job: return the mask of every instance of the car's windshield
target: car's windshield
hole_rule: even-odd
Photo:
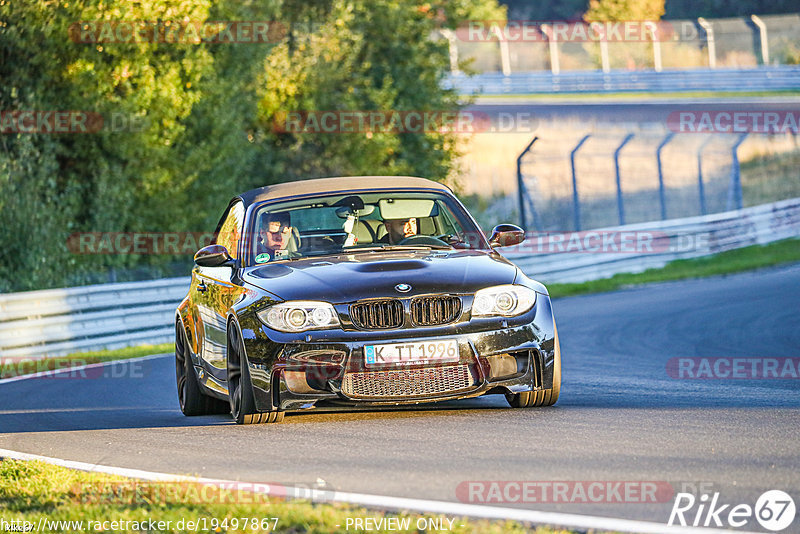
[[[274,261],[348,252],[356,253],[382,248],[414,248],[418,247],[440,249],[465,248],[486,248],[486,242],[481,233],[453,198],[435,192],[364,192],[322,196],[282,202],[268,202],[256,207],[252,218],[251,263],[257,264]]]

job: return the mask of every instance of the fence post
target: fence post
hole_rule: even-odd
[[[541,27],[541,31],[544,33],[548,40],[551,72],[554,76],[560,74],[560,66],[558,44],[554,37],[554,33],[552,27],[544,23]]]
[[[645,24],[649,27],[651,33],[653,46],[654,65],[654,69],[657,73],[662,71],[662,61],[661,46],[658,25],[654,23],[650,22]]]
[[[522,158],[529,152],[534,144],[539,139],[535,136],[517,158],[517,169],[518,195],[521,227],[527,231],[527,224],[525,208],[525,201],[526,197],[529,197],[524,181],[521,169]],[[531,200],[531,211],[533,212],[534,220],[534,224],[537,230],[540,230],[540,226],[535,208]]]
[[[592,135],[588,134],[583,137],[573,149],[570,154],[571,168],[573,191],[573,214],[575,231],[581,231],[580,214],[580,209],[575,162],[575,156],[577,152],[581,147]]]
[[[617,148],[614,153],[615,172],[616,180],[617,194],[618,208],[619,224],[624,226],[625,222],[624,209],[621,182],[619,163],[619,154],[623,147],[635,136],[631,133],[626,136],[622,142]]]
[[[503,33],[499,26],[493,26],[491,31],[496,37],[498,42],[501,62],[501,69],[504,76],[508,76],[511,74],[510,63],[510,57],[507,37],[503,35]]]
[[[731,182],[729,188],[728,204],[727,209],[731,210],[734,204],[736,209],[742,209],[743,201],[743,195],[740,174],[740,168],[738,156],[738,148],[748,135],[748,133],[742,133],[732,147],[732,159]]]
[[[601,53],[601,62],[602,72],[606,73],[610,72],[610,63],[608,46],[608,42],[607,42],[605,38],[601,39],[599,44]]]
[[[697,153],[698,177],[699,196],[701,213],[702,215],[706,215],[707,209],[705,201],[704,184],[702,166],[702,154],[705,148],[713,138],[713,135],[709,135],[700,146]]]
[[[709,61],[709,67],[712,69],[716,69],[715,39],[712,25],[705,19],[702,17],[698,17],[698,22],[705,32],[707,41]]]
[[[761,18],[754,14],[752,14],[750,18],[754,24],[758,27],[759,31],[760,39],[760,45],[762,57],[762,61],[764,65],[769,65],[769,50],[767,29],[766,25]]]
[[[508,42],[505,38],[501,38],[499,42],[500,53],[501,59],[501,65],[502,71],[504,76],[510,76],[511,72],[510,59],[510,55]]]
[[[444,28],[439,32],[448,40],[450,68],[452,74],[459,74],[458,61],[458,52],[456,34],[448,28]]]
[[[656,152],[659,187],[659,196],[661,211],[661,219],[666,221],[666,211],[665,188],[663,174],[661,153],[666,144],[674,137],[675,133],[669,133],[658,146]]]

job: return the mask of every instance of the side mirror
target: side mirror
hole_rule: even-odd
[[[513,246],[522,243],[525,238],[525,233],[523,229],[515,225],[509,224],[500,224],[495,227],[489,240],[489,244],[492,248],[509,246]]]
[[[223,245],[212,244],[200,249],[194,256],[194,261],[197,265],[205,267],[215,267],[228,265],[232,265],[233,261],[227,249]]]

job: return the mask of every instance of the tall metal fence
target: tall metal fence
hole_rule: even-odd
[[[716,213],[793,197],[800,195],[800,178],[796,165],[800,158],[797,135],[770,136],[763,134],[687,134],[640,131],[599,132],[593,131],[571,141],[559,138],[534,138],[517,159],[518,203],[520,223],[526,229],[541,231],[572,231]],[[739,149],[745,140],[751,139],[755,146],[750,152],[759,150],[759,140],[774,150],[775,137],[779,137],[786,151],[770,157],[772,164],[748,167],[743,181]]]
[[[607,72],[614,70],[648,70],[706,68],[751,68],[761,65],[787,65],[800,63],[800,13],[781,15],[768,15],[717,19],[671,20],[658,22],[652,33],[646,32],[631,39],[626,38],[599,40],[582,38],[587,32],[554,31],[560,21],[509,21],[508,25],[493,25],[487,22],[481,27],[485,32],[477,32],[483,37],[475,39],[468,28],[442,34],[450,43],[451,70],[458,73],[460,61],[479,73],[501,73],[506,76],[516,73],[543,71],[559,74],[569,71],[601,70]],[[523,33],[520,27],[526,25],[530,31]]]

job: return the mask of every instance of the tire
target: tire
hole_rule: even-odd
[[[230,412],[236,424],[280,423],[284,418],[284,411],[259,412],[256,408],[246,355],[239,331],[233,322],[230,322],[228,328],[228,345],[227,362],[229,401]]]
[[[506,398],[510,406],[514,408],[541,407],[554,405],[557,401],[560,394],[561,378],[561,358],[560,343],[557,329],[554,324],[555,351],[553,366],[553,384],[552,388],[544,390],[523,392],[516,394],[507,393]]]
[[[176,321],[175,361],[177,390],[180,409],[185,416],[195,416],[226,413],[228,409],[227,403],[206,395],[201,390],[190,356],[186,334],[180,321]]]

